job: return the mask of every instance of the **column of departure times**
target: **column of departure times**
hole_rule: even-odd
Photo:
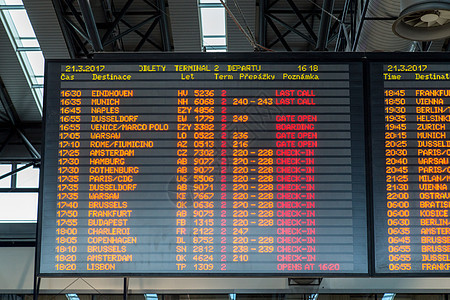
[[[60,90],[60,103],[58,155],[58,171],[56,225],[55,269],[59,271],[76,271],[77,267],[78,240],[79,208],[80,155],[81,121],[81,90]]]
[[[403,89],[384,89],[385,135],[385,161],[386,183],[386,206],[387,232],[388,230],[387,240],[389,256],[389,270],[411,270],[411,261],[410,212],[410,192],[408,160],[408,144],[406,122],[406,91]]]

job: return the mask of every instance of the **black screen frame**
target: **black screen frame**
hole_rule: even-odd
[[[79,64],[118,62],[140,62],[144,61],[161,62],[181,62],[185,63],[194,62],[228,62],[232,63],[261,62],[289,62],[340,63],[360,63],[363,67],[363,73],[367,71],[365,53],[244,53],[228,54],[218,53],[186,53],[180,54],[176,53],[150,54],[139,53],[131,55],[117,54],[108,54],[96,54],[93,60],[47,60],[44,85],[48,87],[50,80],[47,75],[48,67],[48,63],[66,63]],[[40,269],[42,222],[42,195],[44,168],[42,168],[40,178],[40,187],[38,211],[37,237],[36,258],[36,275],[40,277],[76,277],[80,276],[87,277],[138,277],[142,276],[147,277],[203,277],[204,274],[194,273],[196,274],[171,274],[165,273],[161,274],[149,273],[73,273],[69,274],[61,273],[41,273]],[[219,277],[240,277],[244,276],[257,277],[292,277],[301,276],[324,277],[365,277],[374,275],[373,270],[373,263],[370,258],[373,254],[371,249],[373,241],[371,234],[366,234],[367,238],[367,272],[361,273],[285,273],[281,274],[277,273],[246,273],[208,274],[208,276]],[[367,222],[366,226],[368,233],[372,227],[371,218],[371,198],[369,194],[370,189],[366,186],[366,217]],[[368,145],[371,139],[367,135],[369,126],[366,121],[364,146],[366,159],[365,174],[367,183],[370,177],[367,170],[371,167],[367,160]],[[362,105],[366,113],[369,106],[365,93]],[[44,105],[43,133],[45,136],[46,110],[46,105]],[[48,96],[47,89],[44,89],[44,104]],[[363,91],[365,91],[367,82],[363,82]],[[42,157],[45,157],[44,148],[43,144]],[[365,78],[368,74],[363,74]]]

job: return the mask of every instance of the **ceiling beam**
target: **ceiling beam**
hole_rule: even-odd
[[[111,34],[124,16],[130,7],[134,0],[128,0],[123,7],[112,23],[109,27],[105,34],[103,36],[101,41],[103,42],[101,43],[105,43],[108,38],[109,38]]]
[[[276,17],[271,14],[267,14],[267,18],[268,17],[274,21],[275,21],[281,25],[288,29],[289,32],[292,32],[298,35],[313,45],[316,45],[316,41],[313,37],[309,36],[308,35],[301,32],[280,19]],[[304,24],[303,20],[300,20],[300,24]],[[284,36],[280,35],[280,37],[277,33],[277,37],[279,38]]]
[[[35,148],[25,135],[22,130],[20,126],[21,122],[16,110],[7,91],[2,79],[0,77],[0,101],[3,106],[4,110],[6,113],[11,124],[25,145],[30,154],[33,158],[37,159],[41,158],[40,154]]]
[[[151,34],[158,23],[158,19],[155,19],[147,31],[144,35],[141,40],[135,48],[134,52],[135,51],[136,52],[140,51],[140,50],[144,44]]]
[[[449,43],[450,45],[450,38],[448,38],[444,41],[441,51],[445,52],[450,50]]]
[[[268,15],[266,15],[270,17],[266,19],[268,20],[267,21],[270,26],[284,47],[286,51],[292,51],[292,50],[287,42],[284,38],[283,36],[276,26],[273,22],[272,20],[273,16]]]
[[[131,0],[123,1],[120,10],[116,11],[113,0],[102,0],[99,6],[91,6],[88,0],[52,0],[55,4],[60,24],[63,30],[65,39],[72,58],[90,58],[95,52],[110,51],[128,51],[133,52],[142,50],[147,51],[172,51],[172,44],[167,16],[165,0],[143,0],[139,1]],[[131,35],[129,39],[123,38],[130,34],[136,34],[141,37],[136,43],[136,37]],[[105,16],[100,20],[94,20],[94,15]]]
[[[259,3],[259,23],[258,38],[258,42],[260,46],[266,47],[266,43],[267,37],[266,33],[267,31],[267,27],[266,14],[267,0],[260,0]]]
[[[302,23],[309,34],[314,41],[317,41],[317,37],[310,25],[306,22],[306,20],[301,13],[298,8],[293,1],[294,0],[287,0],[288,4],[289,4],[296,15]],[[324,0],[326,1],[328,0]]]
[[[359,41],[362,30],[365,20],[369,5],[370,1],[371,0],[365,0],[362,13],[359,20],[358,28],[356,31],[356,35],[353,41],[352,46],[352,50],[353,52],[356,51]]]
[[[165,0],[157,0],[158,6],[158,8],[161,14],[159,19],[160,25],[161,31],[160,29],[161,35],[161,37],[164,51],[171,51],[172,46],[171,48],[169,33],[169,29],[167,17],[167,13],[166,9]]]
[[[127,30],[119,34],[111,39],[104,42],[104,44],[105,46],[110,44],[121,38],[126,35],[139,29],[139,28],[155,19],[159,18],[159,15],[154,15],[149,17],[145,20],[136,25],[131,27]]]
[[[327,51],[328,39],[331,23],[331,18],[333,13],[334,5],[335,0],[324,0],[322,10],[320,21],[318,38],[317,39],[316,51]]]
[[[66,43],[69,54],[72,59],[76,58],[77,54],[76,47],[72,38],[70,31],[66,25],[65,23],[65,19],[63,10],[62,5],[59,0],[52,0],[55,10],[58,21],[60,25],[63,36]]]
[[[90,42],[93,47],[95,52],[98,52],[103,51],[103,47],[94,17],[92,10],[92,9],[88,0],[78,0],[78,1],[83,18],[86,26],[86,30],[90,40]]]
[[[160,51],[164,51],[163,50],[162,46],[157,44],[148,37],[147,36],[146,41],[151,44]],[[133,26],[127,22],[123,19],[122,18],[121,23],[122,23],[129,28],[132,28]],[[137,34],[142,38],[145,38],[145,34],[141,33],[140,31],[136,29],[135,32]],[[151,24],[150,27],[152,26]]]

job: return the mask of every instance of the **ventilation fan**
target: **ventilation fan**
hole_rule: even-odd
[[[399,19],[397,19],[393,25],[393,30],[395,34],[403,38],[418,41],[427,41],[446,38],[450,37],[450,0],[440,1],[408,0],[401,0],[401,11]]]

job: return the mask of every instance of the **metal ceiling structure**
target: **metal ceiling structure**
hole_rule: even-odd
[[[325,0],[320,4],[314,1],[272,0],[260,0],[259,5],[259,44],[269,49],[280,51],[326,51],[331,43],[337,39],[341,26],[340,24],[348,12],[353,13],[349,6],[350,1],[345,1]]]
[[[260,51],[393,51],[392,46],[398,51],[427,51],[431,44],[421,43],[419,47],[411,48],[411,42],[396,37],[390,28],[400,12],[400,0],[227,0],[227,32],[229,51],[233,52]],[[178,52],[189,51],[202,51],[200,43],[198,5],[197,1],[163,0],[75,0],[42,0],[48,7],[42,8],[28,0],[25,5],[29,10],[30,17],[33,24],[42,20],[41,12],[49,10],[48,3],[52,3],[58,24],[53,25],[60,28],[71,58],[89,58],[95,53],[103,52],[172,51]],[[390,43],[371,45],[380,41],[368,29],[380,27],[381,32],[376,33],[390,38]],[[435,51],[448,51],[449,40],[436,43],[441,45],[441,49],[431,48]],[[372,43],[368,42],[361,46],[368,38],[374,39]],[[40,30],[38,25],[36,31],[39,40]]]
[[[449,40],[421,43],[416,47],[411,41],[397,38],[391,30],[392,25],[397,18],[400,11],[400,0],[368,0],[364,1],[358,0],[305,0],[301,1],[287,0],[259,0],[259,44],[272,50],[279,51],[420,51],[448,51]]]
[[[70,54],[71,58],[90,57],[94,52],[109,51],[172,51],[172,43],[169,36],[168,17],[164,0],[147,0],[143,1],[131,0],[119,3],[108,0],[95,1],[81,0],[53,0],[55,11]]]
[[[449,51],[449,40],[426,42],[413,42],[399,38],[393,34],[391,27],[400,12],[400,0],[226,0],[227,18],[226,22],[228,52],[271,51]],[[198,0],[23,0],[45,58],[91,58],[94,54],[106,52],[154,52],[168,51],[181,52],[202,52]],[[41,116],[33,100],[12,47],[4,37],[0,42],[0,76],[3,80],[5,94],[11,100],[0,108],[0,121],[3,129],[0,137],[0,157],[10,158],[10,153],[16,153],[18,158],[33,161],[38,158],[38,153],[30,152],[30,145],[37,150],[40,142],[33,131],[39,132]],[[7,151],[7,146],[12,140],[11,131],[22,144],[23,151]],[[23,124],[31,124],[33,139],[27,139]],[[0,36],[6,37],[5,29],[0,26]],[[10,107],[16,117],[12,118],[6,107]]]

